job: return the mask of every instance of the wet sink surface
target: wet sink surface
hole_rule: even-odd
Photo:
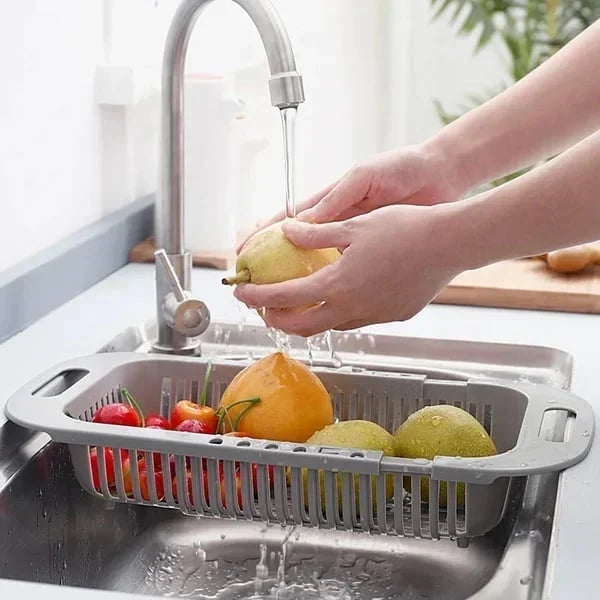
[[[501,531],[496,535],[474,540],[468,548],[460,549],[450,539],[437,542],[360,534],[267,526],[261,523],[225,521],[182,516],[171,510],[105,504],[81,491],[71,471],[68,450],[50,443],[0,493],[0,530],[5,537],[0,547],[0,577],[152,595],[164,595],[202,599],[299,598],[306,599],[319,598],[351,600],[365,598],[425,600],[461,600],[469,597],[491,578],[499,563],[506,540]]]
[[[480,543],[461,553],[452,542],[437,544],[340,533],[324,535],[315,530],[300,530],[249,523],[234,523],[195,519],[161,524],[144,534],[139,540],[139,545],[118,556],[95,581],[101,588],[125,591],[137,591],[202,599],[288,598],[299,599],[325,598],[350,600],[368,598],[420,600],[443,598],[453,600],[466,597],[479,588],[489,579],[496,566],[498,557],[493,548],[485,548]]]

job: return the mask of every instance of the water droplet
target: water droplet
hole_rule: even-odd
[[[533,579],[534,578],[530,575],[523,577],[520,579],[520,583],[523,585],[527,585],[531,583]]]
[[[528,466],[528,464],[526,463],[521,463],[520,466],[522,468],[524,468]]]
[[[588,431],[584,431],[582,434],[582,437],[590,437],[590,433]]]
[[[325,339],[326,343],[330,356],[330,358],[333,364],[334,368],[338,369],[343,366],[343,361],[335,351],[333,344],[332,333],[329,329],[325,334]]]
[[[306,340],[309,366],[312,367],[313,365],[313,345],[312,338],[307,338]]]

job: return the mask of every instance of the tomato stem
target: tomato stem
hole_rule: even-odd
[[[251,399],[238,400],[226,406],[221,406],[216,413],[218,416],[217,432],[221,434],[221,428],[224,420],[227,418],[232,431],[236,431],[243,416],[254,406],[261,401],[260,397],[249,398]],[[233,407],[241,404],[248,404],[248,406],[243,409],[236,419],[235,424],[233,422],[228,411]]]
[[[206,370],[204,378],[202,393],[201,394],[199,404],[203,406],[206,404],[208,392],[209,382],[210,376],[212,369],[212,363],[209,361],[207,364]]]
[[[126,401],[136,412],[140,418],[141,422],[141,427],[145,427],[145,420],[143,412],[138,402],[137,402],[126,388],[121,388],[121,395]]]

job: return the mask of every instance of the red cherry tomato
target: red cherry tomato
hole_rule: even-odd
[[[162,416],[157,414],[150,414],[145,419],[145,424],[146,428],[153,428],[167,430],[171,430],[172,428],[169,420]]]
[[[193,497],[193,481],[191,472],[187,471],[186,474],[186,481],[187,493],[189,501],[192,501]],[[172,480],[173,496],[175,500],[179,501],[178,495],[177,482],[177,477],[173,476]],[[205,493],[207,498],[208,491],[207,488],[206,479],[205,481]],[[181,500],[183,501],[183,497]]]
[[[162,471],[163,469],[162,464],[162,460],[161,456],[163,456],[159,453],[153,453],[152,455],[154,467],[156,471],[157,470]]]
[[[242,485],[241,480],[240,473],[236,471],[234,475],[234,494],[236,494],[238,506],[241,508],[243,507],[242,500]],[[223,476],[221,476],[220,483],[220,487],[221,501],[224,507],[233,508],[235,507],[227,507],[226,485],[225,480]]]
[[[162,470],[162,462],[160,453],[153,453],[152,456],[155,469]],[[165,428],[158,425],[150,425],[146,424],[146,429],[160,430],[165,431]],[[145,422],[148,423],[148,418]],[[169,427],[170,430],[170,424]]]
[[[175,428],[176,431],[185,432],[196,433],[209,434],[213,434],[215,431],[208,427],[206,423],[204,422],[193,419],[188,419],[179,423]]]
[[[251,467],[251,473],[253,485],[255,496],[259,495],[258,494],[258,464],[253,463]],[[269,486],[272,490],[274,483],[274,469],[273,465],[268,465],[267,468],[268,480]]]
[[[149,479],[151,475],[145,470],[140,472],[139,477],[140,489],[143,500],[151,500]],[[154,476],[155,487],[158,500],[164,499],[164,481],[162,472],[158,471],[155,471]]]
[[[144,500],[150,500],[149,481],[150,474],[148,473],[145,458],[138,459],[138,476],[141,495]],[[164,480],[163,475],[160,469],[155,469],[154,474],[155,487],[159,501],[164,498]],[[133,497],[133,482],[130,468],[128,468],[126,473],[124,473],[124,491],[129,497]]]
[[[107,478],[107,482],[110,487],[114,486],[116,482],[115,465],[115,459],[113,451],[109,448],[104,448],[104,454],[105,466]],[[99,463],[98,456],[98,452],[97,448],[92,448],[90,451],[90,465],[94,487],[101,492]],[[123,451],[121,451],[121,457],[122,471],[124,479],[129,475],[130,467],[129,459],[123,455]]]
[[[142,426],[142,422],[140,416],[132,406],[120,403],[115,403],[104,406],[97,410],[93,416],[92,422],[97,423],[120,425],[138,427]]]
[[[92,476],[93,485],[96,490],[101,491],[100,478],[100,471],[98,455],[98,449],[93,447],[90,451],[90,465]],[[108,486],[114,485],[115,481],[114,458],[113,451],[109,448],[104,448],[104,458]]]
[[[188,420],[195,420],[205,424],[205,430],[202,432],[212,434],[216,433],[218,422],[218,418],[214,410],[207,406],[199,405],[190,401],[182,400],[176,404],[171,414],[170,420],[172,427],[176,429],[181,422]]]
[[[122,461],[124,461],[129,460],[130,456],[130,453],[128,449],[123,449],[123,447],[120,451]]]

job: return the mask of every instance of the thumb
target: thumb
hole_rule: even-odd
[[[350,221],[337,222],[322,224],[312,224],[294,220],[283,222],[282,229],[286,237],[295,245],[305,249],[338,248],[344,248],[350,245],[351,241],[351,229],[349,225]]]

